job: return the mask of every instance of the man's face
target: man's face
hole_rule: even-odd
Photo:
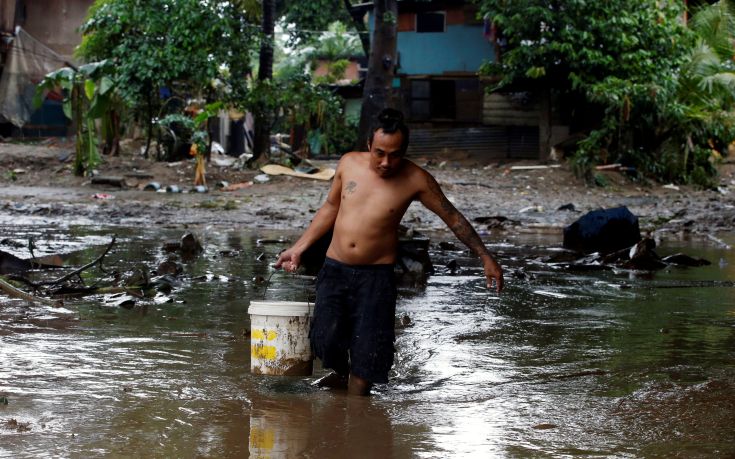
[[[399,130],[393,133],[385,133],[382,129],[378,129],[374,134],[372,142],[369,146],[370,150],[370,164],[372,169],[381,177],[389,177],[397,172],[402,163],[403,155],[401,151],[402,134]]]

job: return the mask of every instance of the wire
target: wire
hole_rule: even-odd
[[[56,62],[59,62],[67,64],[69,63],[67,59],[63,59],[60,55],[59,57],[48,54],[44,54],[38,53],[25,49],[19,50],[15,47],[11,47],[5,54],[7,55],[12,54],[20,56],[25,55],[30,55],[40,57],[51,58],[47,60],[52,60]]]
[[[327,33],[331,33],[337,35],[341,34],[346,35],[353,35],[370,34],[370,31],[351,31],[337,32],[326,30],[317,30],[299,29],[294,30],[294,31],[302,33],[322,34]],[[285,30],[280,33],[289,34],[292,30]]]

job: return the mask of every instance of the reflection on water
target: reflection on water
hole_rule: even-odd
[[[248,298],[304,301],[311,291],[307,280],[276,274],[266,292],[262,279],[269,277],[275,256],[287,243],[258,245],[258,239],[278,239],[282,233],[216,232],[204,227],[205,253],[185,267],[182,286],[173,292],[173,303],[139,303],[131,310],[107,306],[98,297],[69,303],[62,309],[28,305],[7,298],[0,299],[0,396],[9,400],[0,406],[0,457],[156,456],[161,457],[554,457],[576,455],[647,457],[729,456],[735,454],[731,431],[735,413],[735,257],[730,251],[692,243],[661,248],[663,254],[681,251],[713,260],[712,266],[688,269],[673,268],[649,277],[625,271],[570,273],[540,263],[556,240],[527,238],[496,246],[509,270],[508,289],[501,297],[485,290],[478,264],[461,252],[433,252],[437,272],[424,287],[403,289],[397,313],[412,318],[407,326],[399,326],[392,382],[367,399],[315,389],[305,377],[259,377],[249,374]],[[167,256],[160,249],[162,241],[180,236],[175,230],[118,230],[119,241],[105,265],[122,271],[144,263],[153,268]],[[83,228],[36,230],[32,232],[40,251],[63,252],[69,263],[81,264],[95,257],[109,240],[110,230]],[[32,230],[13,227],[11,237],[22,241]],[[442,267],[453,259],[459,263],[456,275]]]

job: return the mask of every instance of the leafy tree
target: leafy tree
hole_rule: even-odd
[[[165,87],[189,96],[211,99],[213,94],[212,81],[225,79],[227,90],[222,93],[228,101],[237,101],[247,92],[246,77],[250,70],[250,56],[256,32],[243,11],[231,2],[222,0],[97,0],[89,11],[87,19],[81,28],[84,40],[77,51],[78,56],[88,61],[111,59],[115,66],[115,81],[122,97],[133,109],[134,114],[148,126],[148,140],[152,137],[153,122],[161,103],[159,93]]]
[[[394,75],[397,52],[397,23],[398,15],[397,0],[384,0],[373,2],[374,31],[372,37],[368,36],[363,16],[364,10],[355,7],[350,0],[320,0],[311,2],[285,2],[285,20],[296,25],[294,33],[298,39],[309,39],[308,30],[325,30],[326,26],[336,18],[345,22],[345,11],[352,21],[346,21],[353,26],[361,41],[365,54],[368,58],[368,71],[365,80],[357,144],[357,148],[364,148],[372,120],[379,111],[389,105],[392,79]],[[339,7],[340,2],[343,8],[341,13]]]
[[[315,78],[315,82],[319,84],[331,84],[343,78],[346,68],[349,64],[349,58],[361,54],[361,49],[358,37],[349,32],[344,24],[338,22],[334,22],[329,25],[328,30],[320,34],[318,42],[299,46],[283,57],[276,64],[275,70],[279,77],[286,77],[290,75],[302,75],[315,71],[319,63],[320,59],[326,62],[328,74],[325,78]]]
[[[360,42],[365,56],[369,56],[370,50],[370,36],[364,21],[363,10],[355,8],[350,0],[320,0],[304,2],[304,1],[293,0],[283,2],[282,19],[285,24],[295,24],[294,28],[290,29],[290,45],[298,44],[308,45],[321,40],[322,36],[321,32],[329,29],[330,25],[337,21],[343,24],[349,24],[351,29],[355,31]]]
[[[501,60],[485,65],[482,72],[501,76],[499,87],[517,86],[551,91],[569,99],[583,101],[601,113],[575,158],[580,170],[589,170],[589,166],[600,161],[625,161],[660,178],[686,181],[699,165],[689,161],[688,152],[708,150],[713,139],[725,140],[731,128],[726,112],[732,92],[723,82],[729,79],[720,72],[732,63],[721,60],[716,66],[703,65],[702,39],[697,46],[697,35],[684,24],[682,2],[673,0],[614,0],[603,2],[581,0],[565,2],[544,0],[478,0],[482,13],[490,15],[505,42]],[[733,38],[719,31],[717,42],[721,44]],[[672,168],[671,155],[680,166]],[[726,50],[727,46],[719,45],[717,49]]]

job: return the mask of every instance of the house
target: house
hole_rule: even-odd
[[[33,136],[38,135],[66,135],[68,122],[63,114],[59,100],[46,100],[41,109],[33,111],[30,104],[35,85],[49,72],[73,63],[73,52],[82,39],[78,29],[82,24],[94,0],[0,0],[0,70],[2,74],[0,85],[0,108],[4,119],[0,125],[0,134],[4,136],[13,135]]]
[[[484,62],[496,60],[500,48],[478,12],[477,6],[467,1],[457,0],[398,0],[397,37],[397,70],[393,83],[395,100],[406,116],[412,128],[411,151],[420,154],[435,153],[447,149],[462,151],[485,158],[548,158],[550,141],[565,137],[568,130],[563,126],[555,126],[556,121],[549,101],[532,92],[502,93],[490,93],[486,90],[495,83],[491,78],[478,75],[478,71]]]

